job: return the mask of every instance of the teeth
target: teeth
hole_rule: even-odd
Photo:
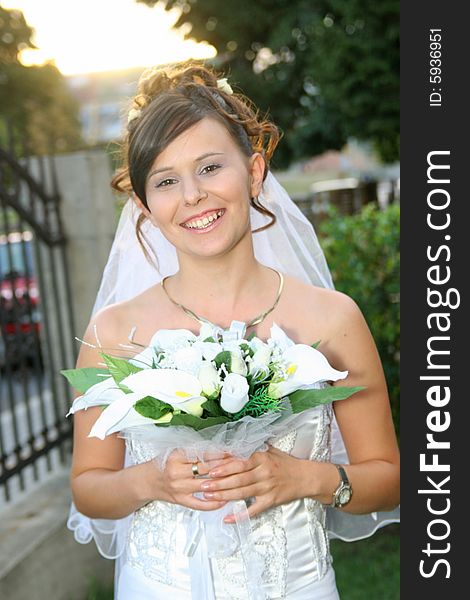
[[[223,214],[223,210],[221,210],[204,218],[186,224],[185,226],[189,228],[204,229]]]

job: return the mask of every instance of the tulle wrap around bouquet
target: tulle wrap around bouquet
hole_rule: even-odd
[[[104,407],[88,436],[102,439],[117,432],[126,439],[142,441],[152,446],[152,452],[159,467],[163,470],[171,451],[182,448],[191,462],[204,461],[204,457],[227,453],[246,459],[254,452],[266,450],[270,438],[281,436],[294,428],[305,417],[304,412],[349,397],[363,387],[332,386],[328,383],[347,378],[348,372],[335,370],[315,345],[295,344],[278,325],[272,325],[270,338],[265,342],[255,336],[244,337],[244,324],[234,321],[228,332],[204,323],[198,336],[187,330],[159,330],[145,348],[131,358],[123,358],[102,352],[103,367],[61,371],[72,386],[83,394],[75,399],[69,414],[94,406]],[[250,539],[250,527],[246,501],[236,501],[216,511],[192,511],[188,510],[186,554],[191,557],[204,549],[202,558],[228,556],[241,546],[248,586],[254,598],[263,598],[256,558]],[[213,591],[199,569],[191,569],[193,597],[213,598]],[[224,524],[223,519],[228,513],[235,516],[236,526]],[[206,537],[212,541],[210,549],[199,541]]]

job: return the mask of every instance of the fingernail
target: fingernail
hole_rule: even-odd
[[[212,492],[205,492],[204,495],[205,498],[209,499],[213,499],[215,498],[215,494]]]
[[[206,490],[210,489],[211,485],[211,483],[209,482],[204,482],[201,484],[201,488],[204,490]]]
[[[220,472],[216,470],[209,472],[209,476],[215,478],[215,477],[219,477],[220,473]]]

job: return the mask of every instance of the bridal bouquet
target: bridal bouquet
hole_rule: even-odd
[[[73,387],[83,393],[74,402],[69,414],[94,406],[104,407],[88,436],[102,439],[116,431],[129,441],[131,454],[134,442],[145,442],[146,452],[163,470],[171,451],[183,448],[189,461],[199,461],[225,453],[241,458],[249,458],[254,452],[266,450],[269,439],[284,435],[306,421],[305,412],[350,396],[363,387],[333,387],[328,383],[346,378],[349,372],[333,369],[315,345],[295,344],[280,327],[273,325],[269,339],[265,342],[254,336],[243,339],[239,332],[244,330],[244,324],[233,322],[230,331],[221,333],[218,328],[202,325],[199,337],[187,330],[160,330],[153,337],[148,346],[131,358],[121,358],[102,352],[103,368],[86,368],[61,371]],[[263,567],[254,545],[247,505],[248,500],[231,501],[216,511],[199,511],[178,507],[185,513],[186,533],[185,553],[189,558],[192,598],[215,598],[209,558],[229,557],[240,548],[250,600],[264,600],[262,577]],[[223,518],[233,513],[236,527],[225,524]]]
[[[316,349],[316,345],[295,344],[276,324],[271,329],[271,336],[266,343],[254,336],[244,339],[223,338],[207,325],[202,325],[199,337],[188,330],[159,330],[153,337],[148,347],[132,358],[119,358],[103,352],[104,368],[84,368],[61,371],[72,386],[84,394],[76,399],[69,414],[93,406],[101,406],[105,408],[88,435],[102,439],[111,434],[150,424],[159,428],[181,426],[197,431],[224,424],[263,418],[270,422],[284,415],[292,415],[317,406],[346,398],[363,388],[357,387],[335,387],[324,384],[346,378],[348,372],[333,369],[323,354]]]

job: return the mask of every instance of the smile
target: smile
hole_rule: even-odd
[[[219,210],[215,211],[205,214],[203,217],[182,223],[180,225],[186,228],[191,229],[203,230],[209,228],[212,224],[215,221],[223,215],[225,211],[223,208]]]

